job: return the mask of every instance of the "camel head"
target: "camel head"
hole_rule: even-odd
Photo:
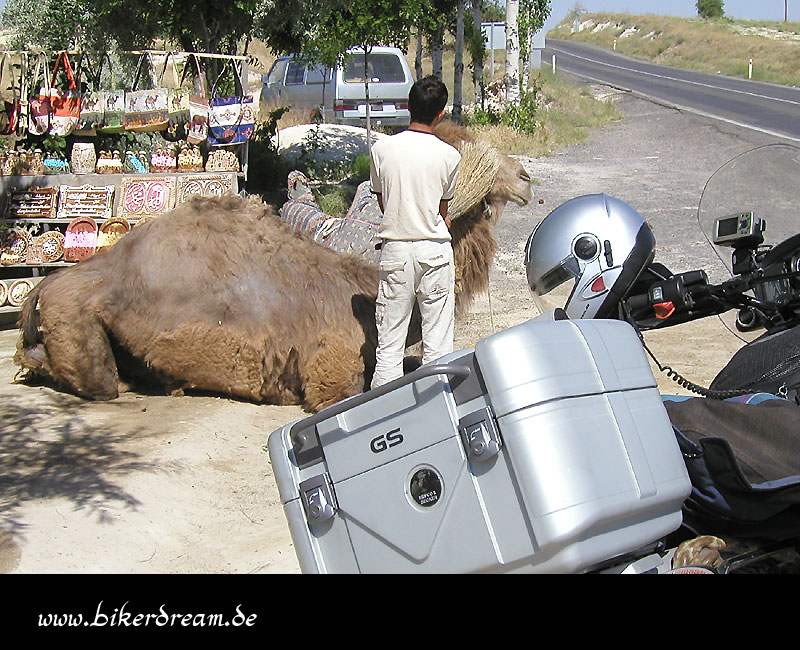
[[[493,183],[483,200],[489,209],[489,220],[493,225],[500,218],[507,202],[512,201],[521,207],[527,205],[533,198],[530,176],[519,162],[510,156],[493,151],[500,162]],[[465,143],[475,144],[476,140],[475,136],[466,128],[449,121],[442,121],[435,129],[435,134],[442,140],[461,150]]]
[[[490,222],[496,223],[503,211],[507,202],[511,201],[521,207],[527,205],[533,198],[530,176],[521,164],[512,157],[505,155],[500,155],[501,163],[496,176],[494,184],[485,199],[490,211]]]

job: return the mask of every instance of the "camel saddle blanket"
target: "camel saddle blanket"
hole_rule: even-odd
[[[371,265],[377,265],[380,258],[380,245],[377,233],[382,216],[377,200],[370,190],[368,180],[358,186],[354,199],[346,215],[340,219],[326,214],[307,196],[287,201],[280,210],[280,217],[295,230],[309,236],[316,242],[343,254],[355,255]]]

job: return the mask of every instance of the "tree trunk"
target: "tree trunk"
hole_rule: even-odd
[[[524,91],[528,91],[529,81],[529,75],[531,67],[532,54],[533,50],[533,33],[527,33],[526,40],[525,54],[521,58],[520,64],[522,68],[521,74],[522,78],[521,87]]]
[[[507,106],[515,106],[519,104],[520,99],[519,76],[519,45],[518,22],[519,0],[507,0],[506,5],[506,57],[504,81],[505,85]]]
[[[464,20],[465,0],[458,0],[457,5],[456,35],[455,48],[454,78],[453,105],[452,120],[458,124],[462,123],[462,97],[463,75],[464,65],[463,61],[464,39]]]
[[[368,53],[371,48],[367,46],[364,46],[364,71],[365,93],[366,132],[367,144],[367,151],[369,156],[371,153],[371,147],[372,143],[371,132],[370,102],[369,87],[368,60]]]
[[[417,27],[417,40],[415,60],[415,66],[416,80],[420,80],[423,76],[422,57],[423,59],[423,47],[424,37],[422,27]]]
[[[442,66],[444,33],[445,29],[444,21],[440,19],[431,37],[431,54],[433,66],[433,75],[442,80]]]
[[[473,60],[473,80],[475,100],[475,105],[483,108],[484,104],[483,89],[483,83],[484,49],[480,49],[476,48]],[[474,27],[477,34],[481,34],[482,16],[482,12],[481,8],[482,0],[471,0],[472,4],[472,11]]]

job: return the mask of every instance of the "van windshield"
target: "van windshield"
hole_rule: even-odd
[[[403,67],[397,55],[390,53],[374,53],[368,55],[368,70],[369,81],[375,83],[402,83],[406,81]],[[364,66],[364,54],[356,54],[346,65],[343,76],[345,83],[365,83]]]

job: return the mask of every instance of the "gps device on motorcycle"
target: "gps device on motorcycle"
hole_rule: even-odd
[[[766,228],[766,222],[758,217],[752,212],[745,212],[719,218],[715,221],[714,234],[714,244],[733,247],[748,247],[760,245],[764,240],[763,232]]]

